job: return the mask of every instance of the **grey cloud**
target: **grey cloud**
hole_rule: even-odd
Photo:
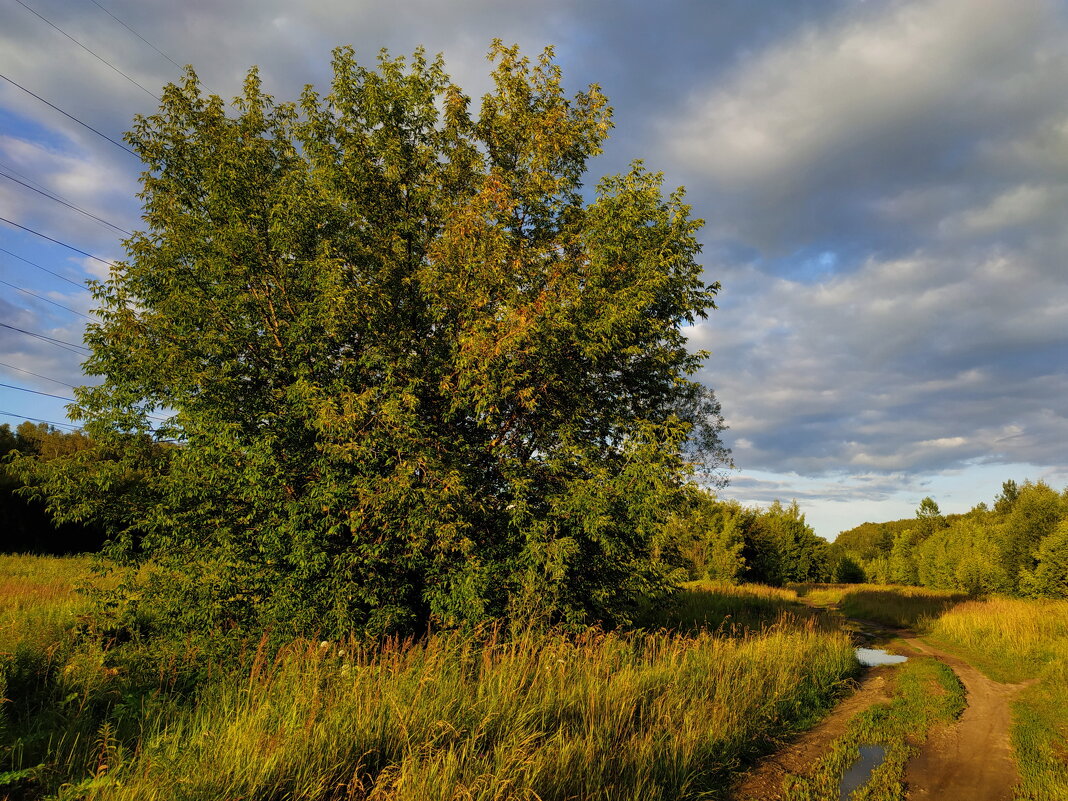
[[[816,240],[892,249],[901,247],[900,220],[882,220],[876,209],[924,188],[948,190],[964,203],[977,192],[996,194],[1010,178],[976,166],[1011,141],[1031,141],[1053,107],[1063,106],[1062,89],[1066,76],[1064,21],[1060,8],[1044,0],[933,0],[856,6],[820,26],[809,26],[744,62],[721,80],[699,90],[663,129],[667,146],[680,168],[705,177],[708,183],[700,198],[711,208],[715,236],[739,239],[770,253],[789,253]],[[939,205],[934,212],[945,216],[961,209]]]

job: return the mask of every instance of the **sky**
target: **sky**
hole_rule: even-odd
[[[672,187],[684,185],[695,215],[705,220],[701,257],[708,280],[722,283],[717,310],[687,332],[692,346],[712,352],[699,376],[722,402],[736,468],[722,496],[758,505],[795,499],[818,534],[828,538],[861,522],[909,517],[928,494],[948,513],[993,500],[1004,480],[1044,480],[1060,490],[1068,480],[1068,143],[1068,3],[1051,0],[641,0],[392,0],[227,0],[1,0],[0,13],[0,348],[0,423],[33,418],[63,423],[71,385],[81,384],[82,332],[95,306],[84,279],[106,277],[109,261],[123,258],[122,233],[139,227],[139,160],[116,145],[136,114],[153,113],[161,87],[192,63],[206,88],[228,98],[237,93],[248,67],[259,65],[266,91],[290,101],[305,84],[327,85],[331,48],[349,44],[369,67],[383,46],[399,56],[421,46],[444,56],[451,77],[474,98],[489,88],[487,49],[496,36],[533,56],[551,44],[571,92],[599,83],[613,105],[615,128],[603,154],[590,163],[589,185],[640,158]]]

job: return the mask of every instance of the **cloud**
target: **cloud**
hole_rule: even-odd
[[[674,118],[663,124],[667,153],[678,167],[707,179],[715,233],[773,253],[790,251],[817,238],[900,247],[891,230],[880,229],[878,212],[911,193],[942,190],[944,202],[965,200],[984,183],[997,184],[1000,177],[986,169],[969,174],[968,167],[1012,141],[1035,148],[1036,124],[1063,104],[1061,88],[1067,75],[1063,19],[1054,4],[1042,0],[930,0],[923,2],[855,5],[821,25],[811,24],[743,61],[727,76],[695,90]]]
[[[333,45],[354,44],[359,62],[372,66],[380,46],[405,55],[419,44],[445,53],[447,70],[475,100],[490,87],[484,54],[492,37],[519,43],[529,56],[554,43],[570,92],[600,82],[615,108],[616,129],[589,177],[620,170],[636,156],[688,188],[695,215],[710,220],[703,234],[708,277],[723,282],[720,310],[690,332],[691,343],[714,352],[700,378],[715,387],[732,428],[727,434],[742,472],[734,486],[754,499],[791,498],[871,519],[912,514],[928,477],[976,476],[996,488],[994,472],[1012,469],[1016,477],[1064,474],[1068,292],[1063,278],[1068,249],[1068,26],[1065,6],[1053,0],[793,0],[675,0],[662,7],[629,0],[546,1],[532,14],[529,4],[492,0],[402,0],[388,5],[342,0],[237,0],[227,3],[118,0],[108,7],[179,63],[194,63],[206,89],[231,97],[251,64],[260,64],[265,89],[289,100],[307,83],[326,88]],[[0,160],[89,211],[132,230],[137,221],[138,161],[35,100],[0,81]],[[115,139],[157,102],[26,13],[11,13],[0,33],[7,74]],[[41,11],[155,92],[179,69],[126,32],[93,5],[42,0]],[[0,178],[0,204],[22,221],[108,259],[120,254],[116,233]],[[40,342],[4,337],[0,341],[21,367],[79,384],[78,358]],[[29,328],[79,342],[81,322],[36,301],[6,295],[0,313],[16,315]],[[0,230],[4,246],[67,275],[103,275],[100,263]],[[82,312],[91,301],[82,293],[3,255],[0,274]],[[993,495],[972,496],[958,477],[955,492],[970,503]]]
[[[691,332],[691,345],[715,351],[702,377],[716,389],[728,419],[736,461],[747,468],[794,471],[812,476],[846,470],[891,472],[937,470],[977,459],[1056,464],[1063,458],[1061,443],[1068,441],[1068,417],[1056,412],[1068,387],[1063,360],[1068,292],[1062,279],[1037,266],[1026,251],[953,255],[918,253],[907,259],[867,261],[818,284],[770,277],[753,266],[733,271],[719,311]]]

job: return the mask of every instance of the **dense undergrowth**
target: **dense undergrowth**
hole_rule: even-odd
[[[69,588],[86,563],[73,560],[20,561],[21,557],[0,566],[23,575],[21,589],[0,597],[0,604],[33,594],[34,575],[40,587],[34,615],[51,606],[53,626],[15,626],[22,611],[10,612],[3,667],[6,690],[0,745],[0,780],[12,798],[179,800],[210,799],[653,799],[712,797],[724,791],[740,764],[817,718],[833,701],[857,666],[848,638],[784,607],[790,593],[768,589],[689,588],[676,607],[644,631],[484,631],[434,633],[415,641],[296,641],[276,653],[252,650],[225,666],[180,643],[105,643],[76,622],[80,603]],[[702,618],[706,626],[652,628],[681,621],[685,615]],[[732,619],[738,611],[752,595],[744,626]]]

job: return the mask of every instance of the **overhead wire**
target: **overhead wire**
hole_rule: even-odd
[[[91,213],[44,190],[38,189],[0,170],[0,176],[13,182],[64,206],[78,212],[119,232],[132,237],[133,233],[109,221]]]
[[[99,8],[106,14],[125,28],[131,33],[154,50],[173,65],[179,69],[183,69],[183,67],[172,59],[155,45],[149,41],[118,17],[95,0],[90,0],[93,4]]]
[[[43,21],[51,27],[66,37],[114,71],[158,101],[162,99],[131,77],[78,40],[57,26],[21,0],[15,0],[15,2]]]
[[[35,230],[17,223],[4,217],[0,216],[1,221],[54,243],[104,264],[113,267],[118,266],[113,262],[99,257],[68,244],[60,240],[55,239]]]
[[[23,288],[2,279],[0,279],[0,283],[12,288],[18,291],[65,310],[88,320],[93,320],[90,316],[69,307],[65,305],[52,300],[35,293],[30,290]]]
[[[46,341],[71,352],[78,352],[72,349],[79,349],[87,353],[91,350],[84,345],[80,345],[26,330],[9,324],[0,322],[0,327],[9,329],[25,335]]]
[[[24,258],[7,249],[0,247],[0,252],[4,253],[27,264],[28,264],[87,292],[91,290],[83,283],[75,281],[34,262]]]
[[[0,362],[0,367],[3,367],[21,372],[38,378],[62,385],[72,389],[76,386],[66,382],[39,374],[7,363]]]
[[[44,392],[21,386],[4,383],[0,383],[0,388],[10,389],[46,397],[67,401],[73,403],[79,402],[74,398]],[[157,422],[168,422],[168,418],[162,417],[157,415],[145,414],[146,417]]]
[[[0,388],[12,389],[37,395],[77,403],[76,399],[44,392],[14,385],[4,383],[0,383]]]
[[[0,78],[6,81],[27,94],[31,96],[80,125],[113,144],[136,158],[141,158],[135,151],[118,141],[112,138],[66,111],[62,109],[18,83],[4,74],[0,73]]]
[[[79,426],[76,426],[69,423],[63,423],[22,415],[0,409],[0,415],[6,416],[27,421],[43,423],[51,426],[70,429],[74,431],[81,430]]]

